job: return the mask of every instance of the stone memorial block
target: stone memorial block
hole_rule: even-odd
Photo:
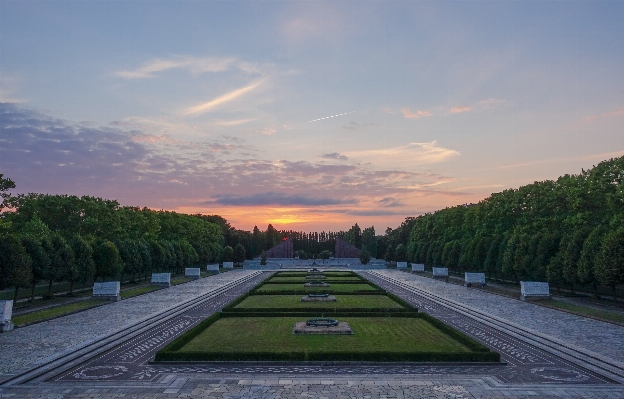
[[[483,273],[473,273],[465,272],[465,281],[464,285],[468,287],[473,286],[484,286],[485,284],[485,274]]]
[[[200,268],[185,268],[185,277],[186,277],[194,279],[198,279],[201,277],[201,273]]]
[[[151,284],[166,287],[170,287],[171,285],[171,273],[152,273]]]
[[[13,304],[13,300],[2,300],[0,303],[0,332],[6,332],[10,331],[14,328],[14,324],[11,321]]]
[[[233,262],[223,262],[223,268],[229,269],[233,269],[234,267],[234,266]]]
[[[207,271],[212,272],[219,272],[219,264],[208,264],[206,268]]]
[[[407,269],[407,262],[397,262],[397,269]]]
[[[112,282],[98,282],[94,283],[92,297],[99,299],[105,299],[115,301],[121,301],[120,292],[120,281],[114,281]]]
[[[533,282],[521,281],[521,300],[525,301],[530,300],[543,300],[551,298],[549,290],[549,284],[546,282]]]
[[[433,276],[434,278],[438,277],[442,277],[447,278],[448,276],[448,268],[433,267]]]
[[[423,264],[412,264],[412,272],[424,272],[425,265]]]

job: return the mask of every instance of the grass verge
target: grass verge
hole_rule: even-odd
[[[74,313],[98,306],[109,302],[97,299],[91,299],[60,306],[13,317],[12,322],[18,327],[36,323]]]
[[[538,303],[540,305],[566,311],[572,313],[613,323],[624,325],[624,315],[614,312],[605,311],[587,307],[580,305],[554,300]]]
[[[405,307],[398,303],[388,296],[382,295],[336,295],[336,302],[301,302],[301,295],[252,295],[247,297],[242,301],[232,308],[238,310],[247,310],[252,311],[256,309],[261,309],[268,312],[272,309],[288,310],[297,309],[345,309],[354,308],[371,310],[374,309],[405,309]]]
[[[120,292],[120,295],[122,299],[126,299],[143,294],[161,289],[163,287],[151,285],[147,285],[145,286],[141,286],[134,288],[128,289]]]

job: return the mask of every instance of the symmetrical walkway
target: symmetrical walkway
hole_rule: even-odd
[[[386,288],[446,322],[459,328],[501,353],[508,365],[406,364],[319,364],[270,363],[154,364],[148,363],[156,350],[266,277],[270,273],[234,271],[148,294],[85,312],[0,335],[0,363],[4,370],[0,380],[49,355],[107,337],[140,320],[155,320],[178,304],[195,300],[212,292],[215,296],[200,301],[161,321],[118,344],[113,340],[109,348],[96,355],[86,354],[80,359],[26,383],[0,387],[0,398],[144,398],[177,397],[200,398],[391,398],[525,398],[529,397],[624,398],[624,387],[604,377],[480,323],[413,291],[410,287],[457,301],[517,324],[521,324],[564,341],[570,335],[570,343],[596,351],[616,361],[621,360],[624,328],[568,314],[480,291],[395,271],[362,273]],[[611,351],[605,351],[601,339],[618,340]],[[42,341],[50,344],[41,348],[36,345]]]

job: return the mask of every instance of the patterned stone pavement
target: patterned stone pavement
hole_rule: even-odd
[[[179,304],[214,290],[228,283],[253,273],[249,271],[237,270],[193,281],[118,302],[112,303],[75,314],[22,328],[18,328],[9,333],[0,334],[0,376],[13,372],[52,355],[109,334],[142,319],[147,319]]]
[[[600,377],[529,347],[485,331],[481,340],[501,353],[510,366],[404,365],[336,365],[332,366],[312,365],[209,365],[202,366],[184,365],[159,365],[153,373],[146,367],[131,375],[135,377],[142,372],[142,378],[122,378],[116,381],[101,381],[98,376],[119,372],[112,368],[105,372],[89,369],[89,363],[58,376],[47,382],[33,382],[11,387],[0,387],[0,398],[138,398],[337,398],[609,398],[624,398],[624,386],[610,383]],[[168,321],[143,338],[138,337],[96,359],[112,359],[120,365],[125,361],[129,370],[138,364],[146,366],[151,353],[173,337],[221,307],[239,294],[237,289],[232,289],[210,303],[199,306],[179,317]],[[524,305],[535,306],[481,292],[434,281],[421,283],[437,294],[456,288],[458,293],[451,292],[449,297],[458,300],[454,295],[466,294],[474,303],[491,303],[504,299]],[[459,318],[420,297],[406,298],[447,322],[458,325]],[[198,280],[185,288],[197,291],[184,298],[191,298],[207,291]],[[149,305],[152,296],[163,292],[159,291],[141,297],[146,311],[159,312]],[[395,278],[416,281],[422,278],[401,272],[389,272]],[[518,369],[522,378],[506,377],[501,370]],[[11,355],[6,353],[2,334],[0,338],[0,362]],[[391,290],[401,296],[410,296],[395,286]],[[81,373],[99,378],[72,378]],[[479,326],[463,324],[478,334]],[[151,313],[136,312],[136,318]],[[117,311],[98,315],[106,318]],[[52,342],[60,342],[59,337],[50,337]],[[104,363],[91,362],[91,368]],[[535,313],[548,309],[537,307]],[[246,283],[240,290],[250,289]],[[48,330],[48,334],[56,334],[55,330]],[[120,320],[116,313],[111,319]],[[596,338],[589,336],[587,340],[591,342]],[[72,345],[58,345],[63,349]],[[251,285],[263,278],[259,276]],[[558,317],[565,314],[555,311]],[[218,277],[228,277],[231,272]],[[167,337],[157,335],[165,332]]]

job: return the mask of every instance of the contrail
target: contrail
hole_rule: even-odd
[[[339,114],[334,115],[321,118],[309,121],[309,123],[323,120],[335,117],[346,115],[358,112],[359,111],[352,111],[354,112],[350,112]]]

